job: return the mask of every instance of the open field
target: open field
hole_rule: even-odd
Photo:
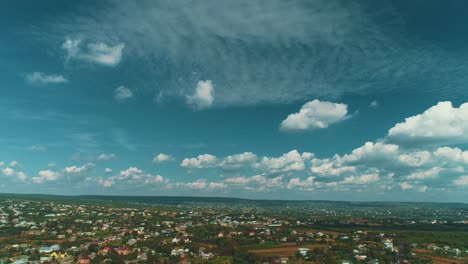
[[[294,244],[296,243],[285,243],[272,248],[264,249],[258,249],[250,250],[247,252],[254,253],[256,256],[261,257],[275,256],[282,257],[290,257],[295,256],[298,252],[298,248],[302,247],[311,249],[311,250],[315,248],[324,248],[328,246],[326,245],[307,245],[299,246]]]
[[[459,259],[449,258],[437,256],[435,256],[431,254],[432,252],[428,250],[422,249],[414,249],[413,251],[419,256],[421,257],[428,258],[432,259],[433,263],[434,264],[452,264],[450,263],[464,264],[468,262],[468,258],[464,257],[466,258]]]

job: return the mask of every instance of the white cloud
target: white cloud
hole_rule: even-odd
[[[394,158],[400,148],[396,145],[392,144],[386,144],[378,142],[376,143],[371,142],[367,142],[361,147],[357,148],[353,150],[351,154],[347,154],[343,156],[342,161],[344,163],[352,164],[355,163],[370,163]]]
[[[227,187],[240,188],[248,190],[253,190],[264,191],[271,188],[277,189],[280,188],[284,188],[284,176],[278,176],[273,178],[269,178],[264,175],[255,175],[248,177],[242,176],[236,177],[232,177],[224,179],[224,182]]]
[[[142,4],[131,1],[119,1],[101,10],[87,10],[61,17],[53,26],[62,35],[77,32],[92,39],[97,39],[109,42],[117,39],[128,43],[128,51],[155,80],[159,79],[164,93],[175,95],[185,94],[186,84],[194,80],[173,73],[164,78],[158,78],[167,71],[189,72],[195,70],[201,75],[214,75],[220,83],[216,98],[222,105],[295,102],[314,96],[339,98],[343,94],[368,94],[397,89],[417,75],[442,88],[431,91],[443,93],[444,88],[460,91],[459,83],[463,78],[464,71],[463,58],[454,58],[448,61],[441,49],[435,45],[418,45],[420,39],[408,37],[403,42],[397,37],[391,37],[383,31],[380,23],[375,23],[375,18],[397,17],[394,8],[385,8],[385,12],[368,14],[365,3],[351,6],[341,1],[325,0],[299,2],[293,5],[281,0],[263,1],[242,1],[225,2],[221,1],[186,2],[168,1],[146,1]],[[406,33],[403,23],[395,23],[395,27]],[[259,47],[259,43],[269,44],[269,48]],[[300,48],[293,48],[298,43],[304,43]],[[163,54],[164,60],[153,59]],[[413,87],[418,91],[423,91],[424,87]],[[436,67],[443,61],[445,67]],[[213,36],[218,36],[221,41],[214,40]],[[258,15],[259,10],[268,15]],[[313,59],[304,59],[304,54]]]
[[[23,182],[27,180],[27,175],[23,172],[18,172],[16,175],[18,179],[18,180],[23,181]]]
[[[210,182],[208,186],[209,189],[222,189],[227,188],[227,185],[225,183],[221,182]]]
[[[200,168],[198,169],[204,168],[208,168],[216,166],[217,159],[216,156],[208,154],[202,154],[204,155],[200,155],[196,158],[186,158],[181,162],[181,166],[183,167],[190,168]]]
[[[1,171],[5,176],[10,177],[15,177],[20,181],[25,182],[27,179],[27,175],[23,172],[20,171],[16,172],[13,168],[9,167],[7,167],[1,170]]]
[[[2,167],[5,163],[2,161],[0,161],[0,167]]]
[[[400,186],[402,190],[408,190],[413,188],[414,186],[407,182],[403,182],[399,184],[401,185]]]
[[[94,169],[95,165],[96,164],[90,163],[80,166],[78,166],[74,165],[69,167],[65,167],[64,172],[69,173],[80,173],[89,172],[93,167]]]
[[[175,185],[178,186],[187,187],[187,188],[199,190],[208,190],[221,189],[225,189],[229,186],[226,183],[222,182],[209,182],[205,179],[198,179],[198,180],[191,182],[179,182]]]
[[[98,160],[105,161],[110,160],[118,158],[117,157],[114,153],[106,154],[107,153],[104,153],[100,154],[97,158]]]
[[[258,158],[257,155],[251,152],[244,152],[244,153],[228,156],[224,158],[220,165],[221,166],[223,170],[237,170],[246,166],[251,166],[256,162]]]
[[[371,107],[378,107],[379,106],[379,102],[375,100],[373,101],[368,105]]]
[[[197,180],[199,181],[185,183],[185,187],[186,186],[192,189],[205,189],[207,186],[206,180]]]
[[[157,155],[153,158],[152,162],[155,163],[162,163],[174,160],[174,158],[170,155],[162,153],[161,153]]]
[[[2,173],[6,176],[11,176],[15,173],[14,169],[13,169],[9,167],[5,167],[7,168],[2,169]]]
[[[430,188],[428,186],[424,185],[418,188],[419,193],[420,192],[425,192]]]
[[[34,72],[26,75],[26,79],[29,83],[34,84],[55,84],[66,83],[69,81],[64,76],[60,75],[48,75],[44,73],[40,72]]]
[[[367,184],[375,182],[379,180],[379,175],[377,174],[363,174],[365,175],[358,176],[354,176],[346,177],[342,182],[342,183],[347,184]]]
[[[267,178],[265,176],[261,175],[256,175],[254,176],[248,177],[242,176],[238,177],[234,177],[226,178],[224,181],[227,183],[237,185],[245,185],[252,182],[262,183],[266,183],[267,182]]]
[[[300,178],[291,178],[287,186],[288,189],[299,188],[303,190],[309,190],[307,191],[313,190],[315,181],[314,182],[315,179],[316,178],[311,176],[302,181],[301,182]]]
[[[281,130],[290,131],[301,131],[326,128],[330,125],[344,120],[350,117],[346,114],[348,114],[347,105],[345,104],[322,101],[316,99],[307,103],[303,105],[298,113],[294,113],[289,115],[286,119],[282,121],[280,128]]]
[[[277,158],[271,157],[263,157],[260,162],[256,164],[256,167],[266,170],[272,173],[285,172],[296,171],[300,171],[305,169],[304,159],[300,153],[296,150],[293,150]],[[308,157],[310,155],[305,155]]]
[[[125,170],[120,171],[118,174],[107,178],[103,178],[89,177],[84,180],[87,183],[96,183],[105,187],[109,187],[118,185],[120,189],[124,186],[128,186],[141,188],[143,186],[148,187],[152,187],[159,186],[163,183],[168,183],[169,180],[160,175],[154,175],[146,172],[136,167],[130,167]],[[106,168],[104,173],[111,173],[113,169]]]
[[[454,180],[453,183],[456,185],[468,185],[468,176],[463,176],[459,177],[460,178]]]
[[[45,152],[47,150],[44,146],[40,145],[33,145],[31,146],[26,149],[32,151],[37,152]]]
[[[14,160],[13,162],[12,160],[9,164],[10,167],[16,167],[20,166],[20,163],[19,162]]]
[[[39,177],[34,177],[32,178],[33,182],[38,183],[42,183],[45,181],[54,181],[58,179],[61,175],[60,173],[49,170],[42,170],[44,171],[39,171]]]
[[[120,177],[121,179],[132,178],[136,178],[140,177],[143,173],[143,171],[142,170],[137,168],[138,167],[129,167],[128,169],[121,171],[120,172]]]
[[[193,108],[198,110],[205,109],[211,107],[214,101],[214,88],[210,79],[205,81],[199,81],[195,90],[194,94],[186,96],[186,103]]]
[[[55,167],[57,164],[54,162],[49,162],[48,165],[48,167]]]
[[[336,176],[340,175],[344,173],[349,173],[354,172],[358,169],[354,166],[344,166],[334,161],[325,161],[317,159],[312,160],[313,165],[311,168],[311,172],[314,173],[321,175],[327,175]]]
[[[129,89],[124,86],[118,86],[114,91],[114,98],[119,101],[122,101],[133,97],[133,92]]]
[[[83,60],[106,66],[110,66],[112,67],[118,65],[121,61],[123,50],[125,46],[122,42],[114,46],[110,46],[104,43],[100,42],[92,43],[88,43],[85,48],[82,48],[82,40],[76,39],[66,38],[65,42],[62,44],[62,48],[66,51],[68,60],[69,59]]]
[[[91,183],[95,184],[96,183],[106,188],[108,188],[114,185],[114,182],[111,180],[106,179],[102,178],[93,178],[89,177],[84,180],[85,183]]]
[[[426,164],[431,160],[432,156],[432,154],[428,151],[418,151],[416,152],[406,153],[399,156],[399,160],[402,162],[411,166],[415,166],[416,167],[421,166]]]
[[[462,151],[462,150],[458,148],[444,147],[439,147],[434,153],[434,155],[439,158],[448,161],[460,164],[468,164],[468,151]]]
[[[453,107],[451,102],[439,102],[437,105],[433,106],[422,113],[405,119],[405,121],[397,124],[389,130],[387,140],[401,144],[407,144],[411,145],[416,144],[421,147],[421,144],[438,145],[464,143],[468,143],[468,103],[462,104],[459,108]]]
[[[102,185],[104,187],[111,187],[113,184],[113,182],[109,180],[107,180],[100,178],[102,179],[98,179],[98,183]]]
[[[407,176],[406,178],[410,180],[414,180],[417,179],[421,180],[430,178],[434,178],[438,176],[441,171],[441,168],[439,167],[434,167],[428,170],[414,172]]]
[[[128,169],[120,171],[118,175],[110,177],[107,179],[113,183],[114,184],[118,183],[125,184],[159,184],[165,182],[165,180],[163,176],[159,175],[153,175],[149,173],[147,173],[140,169],[136,167],[129,167]]]
[[[192,182],[183,183],[179,183],[179,186],[183,186],[187,187],[191,189],[196,189],[201,190],[205,189],[209,190],[218,189],[223,189],[227,188],[227,185],[225,183],[221,182],[209,182],[204,179],[199,179],[199,180]]]

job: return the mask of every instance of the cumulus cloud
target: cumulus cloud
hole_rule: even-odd
[[[367,174],[359,176],[354,176],[346,177],[343,181],[343,183],[348,184],[367,184],[375,182],[379,180],[379,175],[377,174]]]
[[[430,188],[428,186],[424,185],[418,188],[419,193],[420,192],[425,192]]]
[[[207,186],[206,180],[197,180],[199,181],[189,182],[184,185],[192,189],[205,189]]]
[[[136,186],[147,185],[152,186],[161,184],[168,181],[163,176],[159,175],[155,175],[146,172],[136,167],[130,167],[125,170],[120,171],[118,174],[107,178],[108,179],[98,178],[92,178],[90,177],[85,180],[91,182],[96,182],[101,185],[105,187],[110,187],[116,185],[132,185]]]
[[[274,173],[283,172],[300,171],[305,169],[305,162],[304,164],[305,159],[297,150],[293,150],[277,158],[273,157],[263,157],[260,162],[255,165],[258,168],[263,169],[269,172]],[[305,157],[310,158],[310,153],[305,153]]]
[[[380,162],[383,160],[393,159],[398,152],[399,148],[397,145],[391,144],[387,144],[379,142],[375,143],[371,142],[367,142],[362,146],[355,149],[349,154],[343,155],[342,162],[346,164],[365,163],[369,164],[371,163]]]
[[[162,163],[174,160],[174,158],[170,155],[162,153],[161,153],[157,155],[153,158],[152,162],[155,163]]]
[[[97,184],[102,186],[106,188],[112,187],[114,184],[115,183],[111,180],[110,180],[103,178],[95,178],[89,177],[85,179],[84,182],[87,183]]]
[[[379,106],[379,102],[375,100],[374,101],[370,101],[372,102],[368,105],[371,107],[375,107],[374,108]]]
[[[299,188],[303,190],[305,190],[310,191],[314,189],[314,183],[315,177],[309,177],[304,180],[300,180],[302,179],[296,177],[289,180],[287,187],[288,189]]]
[[[437,148],[433,155],[437,157],[442,161],[443,161],[455,164],[468,164],[468,151],[463,151],[459,148],[444,147],[439,147],[441,148]]]
[[[414,186],[407,182],[403,182],[399,184],[401,185],[400,186],[402,190],[408,190],[413,188]]]
[[[2,168],[2,173],[6,176],[12,176],[14,173],[15,172],[13,168],[7,167],[3,169]]]
[[[133,93],[131,90],[124,86],[118,86],[114,91],[114,96],[115,100],[120,101],[122,101],[133,97]]]
[[[32,180],[33,182],[38,183],[42,183],[46,181],[54,181],[58,180],[61,175],[59,172],[57,172],[50,170],[42,170],[44,171],[39,171],[39,174],[38,172],[39,177],[33,177]]]
[[[265,191],[269,189],[279,189],[284,188],[285,182],[284,183],[285,176],[279,176],[271,178],[263,174],[261,175],[256,175],[248,177],[244,176],[235,177],[231,177],[224,179],[224,182],[227,187],[231,189],[239,189],[250,190]]]
[[[438,104],[429,108],[421,114],[406,118],[404,122],[399,123],[390,129],[387,136],[387,140],[398,144],[411,146],[416,145],[420,146],[425,144],[430,145],[442,145],[468,143],[468,103],[464,103],[458,107],[453,107],[451,102],[439,102]]]
[[[107,154],[105,153],[100,154],[97,158],[97,159],[101,161],[105,161],[115,159],[118,157],[113,153]]]
[[[232,155],[224,158],[220,165],[222,169],[228,171],[233,170],[237,170],[247,166],[253,166],[255,162],[256,162],[258,158],[257,155],[251,152],[244,152],[244,153]]]
[[[186,96],[186,103],[191,107],[195,109],[200,110],[205,109],[211,107],[214,101],[214,88],[211,80],[207,80],[205,81],[198,81],[194,94]]]
[[[106,173],[112,173],[113,170],[110,168],[105,168],[104,171]]]
[[[441,168],[439,167],[433,167],[433,168],[426,170],[414,172],[410,174],[406,177],[408,180],[412,180],[434,178],[438,176],[441,171]]]
[[[226,183],[238,185],[245,185],[252,182],[262,183],[266,183],[267,179],[268,178],[263,175],[254,175],[256,176],[247,177],[243,176],[237,177],[233,177],[227,178],[224,180]]]
[[[332,160],[330,160],[326,159],[326,160],[315,159],[311,161],[313,165],[311,168],[311,172],[319,175],[323,175],[336,176],[346,173],[354,172],[358,169],[357,168],[356,166],[343,166],[343,165]]]
[[[350,117],[348,115],[347,105],[345,104],[322,101],[316,99],[305,104],[301,108],[299,112],[291,114],[284,120],[281,122],[280,129],[286,131],[303,131],[308,130],[321,129],[326,128],[332,124],[345,120]]]
[[[431,152],[427,151],[415,151],[417,152],[406,153],[402,154],[398,157],[400,161],[411,166],[415,166],[416,167],[421,166],[426,164],[431,160],[432,156]]]
[[[205,179],[198,179],[198,180],[191,182],[180,182],[176,183],[176,186],[182,187],[186,187],[191,189],[202,190],[224,189],[228,187],[224,182],[209,182]]]
[[[122,43],[117,44],[114,46],[110,46],[105,43],[101,42],[89,43],[84,47],[81,39],[66,38],[64,43],[62,45],[62,49],[64,49],[66,53],[68,59],[82,60],[106,66],[112,67],[118,65],[121,61],[123,50],[126,46]]]
[[[200,169],[204,168],[208,168],[216,166],[217,160],[216,156],[208,154],[204,154],[200,155],[196,158],[186,158],[182,161],[180,165],[183,167],[188,168],[196,168]]]
[[[18,161],[14,160],[10,162],[9,165],[11,167],[16,167],[20,166],[20,163]]]
[[[95,167],[95,164],[91,163],[86,164],[81,166],[72,165],[74,166],[65,167],[64,170],[65,173],[83,173],[88,172]]]
[[[3,174],[4,175],[8,177],[13,177],[22,182],[24,182],[27,180],[27,176],[24,172],[18,171],[14,171],[16,170],[10,167],[6,167],[6,168],[0,170]]]
[[[26,75],[26,79],[29,83],[34,84],[55,84],[66,83],[69,81],[64,76],[60,75],[56,75],[54,74],[48,75],[44,73],[40,72],[34,72]]]
[[[227,188],[227,185],[225,183],[221,182],[210,182],[208,186],[209,189],[222,189]]]
[[[468,176],[462,176],[460,177],[456,179],[455,179],[453,183],[456,185],[468,185]]]

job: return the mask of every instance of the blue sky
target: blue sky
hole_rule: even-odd
[[[40,2],[22,1],[5,1],[0,4],[0,27],[2,34],[0,45],[0,118],[2,125],[0,132],[0,192],[67,194],[174,195],[218,196],[271,199],[377,200],[468,202],[468,94],[466,87],[468,76],[468,32],[466,12],[468,5],[460,2],[448,4],[441,1],[322,1],[104,1],[65,2],[49,0]]]

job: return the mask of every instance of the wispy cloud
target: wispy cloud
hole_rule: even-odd
[[[114,98],[118,101],[122,101],[133,97],[133,93],[131,90],[124,86],[118,86],[114,91]]]
[[[68,79],[61,75],[56,75],[54,74],[48,75],[44,73],[40,72],[34,72],[26,75],[26,79],[29,83],[36,84],[54,84],[67,83]]]
[[[114,129],[112,132],[112,136],[113,140],[126,149],[131,151],[135,151],[137,148],[138,147],[134,144],[130,142],[130,140],[129,136],[124,130],[120,129]]]
[[[164,98],[183,97],[193,93],[193,83],[209,77],[216,86],[216,106],[252,104],[263,103],[281,103],[314,98],[336,98],[346,93],[361,94],[386,91],[390,89],[420,89],[441,92],[432,88],[415,85],[408,88],[407,84],[416,75],[426,78],[434,87],[459,87],[455,89],[462,92],[461,80],[466,80],[463,60],[449,56],[437,45],[431,46],[412,36],[405,25],[405,18],[388,4],[382,2],[382,9],[371,8],[364,2],[349,4],[337,0],[297,1],[292,5],[281,0],[263,1],[240,0],[232,2],[209,0],[202,3],[158,2],[142,0],[136,3],[126,1],[110,4],[105,8],[63,17],[51,30],[60,36],[68,35],[73,32],[99,44],[88,45],[88,49],[94,52],[84,50],[81,42],[71,36],[64,44],[70,56],[76,58],[83,57],[111,65],[117,64],[123,50],[146,67],[158,84],[157,90],[151,90],[153,94],[164,94]],[[101,54],[105,51],[111,59],[91,59],[90,55]],[[394,29],[395,34],[387,34]]]
[[[32,146],[25,148],[28,150],[36,152],[45,152],[47,150],[46,147],[45,147],[41,145],[32,145]]]
[[[65,50],[68,59],[83,60],[106,66],[114,67],[120,63],[122,57],[122,53],[125,46],[123,43],[119,43],[114,46],[107,45],[106,43],[100,42],[88,43],[83,49],[81,39],[73,39],[67,37],[62,45],[62,49]]]

